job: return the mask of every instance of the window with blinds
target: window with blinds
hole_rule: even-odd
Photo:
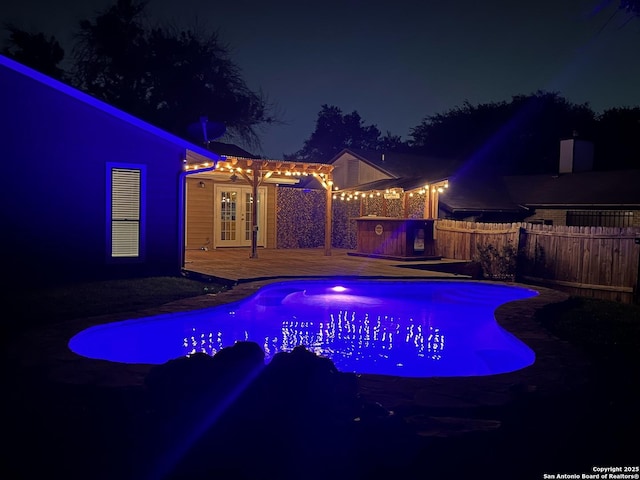
[[[111,233],[110,238],[111,250],[110,255],[114,258],[136,258],[140,256],[141,218],[142,168],[131,168],[111,167],[110,172],[110,216],[111,220],[110,225]]]

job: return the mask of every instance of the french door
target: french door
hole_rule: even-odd
[[[251,186],[217,185],[215,189],[215,206],[214,211],[215,219],[215,247],[230,247],[251,246],[253,220],[252,216],[253,196]],[[257,200],[258,224],[258,246],[264,246],[266,212],[265,207],[266,187],[259,187]]]

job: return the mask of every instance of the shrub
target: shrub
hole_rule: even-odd
[[[495,280],[501,280],[512,281],[515,279],[517,264],[517,248],[510,242],[499,249],[492,244],[481,245],[477,244],[477,253],[474,257],[474,261],[478,262],[481,266],[484,278]]]

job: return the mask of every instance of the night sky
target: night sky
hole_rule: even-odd
[[[640,106],[640,17],[629,21],[622,11],[611,17],[617,6],[617,0],[598,12],[594,12],[604,0],[543,0],[535,2],[458,0],[382,1],[375,0],[277,1],[150,0],[148,9],[151,21],[167,21],[189,26],[196,23],[211,30],[218,30],[250,88],[264,92],[286,124],[264,129],[262,154],[274,159],[299,150],[313,130],[322,104],[336,105],[346,114],[356,109],[366,123],[407,139],[411,128],[418,125],[425,116],[444,112],[468,100],[471,104],[508,100],[514,95],[544,90],[558,92],[572,102],[589,103],[596,113],[611,107]],[[108,0],[68,1],[69,7],[47,0],[20,0],[0,3],[0,23],[11,22],[26,30],[56,35],[70,56],[71,35],[80,19],[95,17],[95,13],[114,3]]]

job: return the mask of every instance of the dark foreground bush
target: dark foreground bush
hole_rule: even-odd
[[[165,468],[174,472],[174,478],[227,472],[238,478],[318,478],[339,477],[362,470],[364,464],[373,459],[380,464],[397,461],[397,454],[410,452],[412,437],[403,421],[381,406],[364,402],[358,394],[357,375],[339,372],[329,359],[318,356],[302,347],[278,354],[265,366],[263,352],[256,343],[240,342],[211,357],[200,355],[172,361],[153,369],[147,379],[157,434],[157,444],[150,453],[151,457],[161,456],[170,460],[168,453],[182,447],[184,453]],[[286,466],[287,471],[265,472],[265,467],[280,468]],[[327,458],[326,462],[317,463],[319,458]]]

